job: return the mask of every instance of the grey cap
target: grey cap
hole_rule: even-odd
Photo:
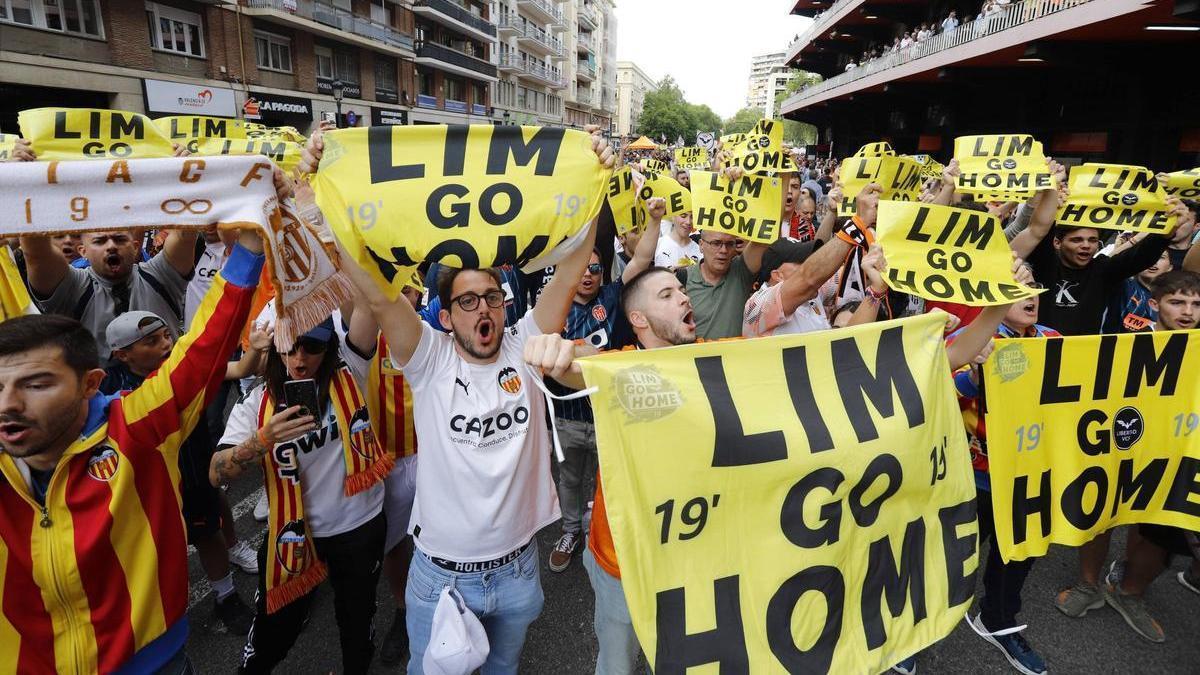
[[[106,328],[105,335],[108,346],[111,350],[127,348],[156,331],[167,326],[164,320],[154,313],[146,311],[128,311],[115,318]]]

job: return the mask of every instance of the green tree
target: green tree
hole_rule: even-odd
[[[671,76],[667,76],[660,81],[657,87],[645,95],[636,133],[647,136],[659,142],[664,135],[669,143],[681,137],[689,144],[694,143],[697,132],[704,131],[717,132],[721,125],[720,118],[706,105],[693,104],[686,101],[682,91]]]
[[[748,107],[740,110],[732,117],[725,120],[723,132],[727,134],[747,133],[763,116],[763,111],[759,108]]]
[[[813,125],[799,121],[785,120],[784,129],[784,141],[797,145],[811,145],[817,142],[818,135],[817,128]],[[821,82],[823,78],[818,74],[805,71],[797,71],[796,75],[788,84],[784,91],[777,93],[775,101],[775,110],[781,111],[783,102],[792,96],[804,86],[809,86]]]

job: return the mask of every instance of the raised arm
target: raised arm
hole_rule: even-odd
[[[631,257],[622,274],[621,281],[626,283],[639,273],[647,268],[652,264],[659,236],[661,221],[665,213],[665,199],[660,197],[650,199],[647,203],[647,220],[637,247],[631,253]]]
[[[187,278],[191,276],[194,270],[195,262],[195,250],[198,233],[196,230],[185,231],[179,230],[172,230],[167,234],[161,253],[170,265],[180,276]]]
[[[823,245],[805,260],[796,272],[782,282],[780,291],[784,315],[791,315],[800,305],[817,296],[819,289],[837,270],[845,260],[846,255],[852,248],[850,244],[840,238],[834,238]]]
[[[823,217],[819,227],[816,232],[816,239],[825,242],[829,241],[832,236],[836,226],[838,209],[842,198],[842,191],[840,183],[836,181],[837,172],[835,170],[835,182],[831,187],[829,194],[826,197],[827,202]]]
[[[44,300],[52,295],[69,272],[69,264],[60,252],[55,249],[48,236],[24,236],[19,239],[21,249],[25,259],[27,279],[34,296]]]
[[[957,336],[947,347],[947,355],[951,370],[955,371],[973,361],[987,346],[1013,303],[1000,305],[988,306],[965,328],[959,332]],[[1018,283],[1028,286],[1034,282],[1032,271],[1021,259],[1017,258],[1013,262],[1013,274]]]
[[[1068,192],[1064,168],[1056,162],[1048,160],[1048,164],[1058,186],[1039,191],[1030,201],[1032,212],[1028,227],[1014,237],[1010,243],[1011,248],[1018,258],[1025,259],[1031,255],[1038,245],[1051,232],[1059,204],[1067,198]]]

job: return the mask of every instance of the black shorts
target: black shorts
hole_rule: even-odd
[[[212,535],[221,527],[221,491],[209,482],[209,466],[216,447],[211,441],[209,428],[203,417],[180,449],[179,468],[181,483],[182,511],[185,521],[189,543],[196,538]]]
[[[1197,549],[1200,545],[1197,540],[1198,534],[1181,528],[1143,523],[1138,526],[1140,535],[1152,543],[1167,551],[1168,555],[1178,555],[1198,558],[1198,553]]]

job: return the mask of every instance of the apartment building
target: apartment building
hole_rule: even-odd
[[[635,63],[627,61],[618,61],[617,66],[617,92],[616,133],[623,137],[635,135],[643,106],[645,94],[656,86],[656,82]]]
[[[500,79],[495,92],[495,106],[502,119],[513,124],[561,126],[563,117],[563,94],[567,87],[564,65],[569,56],[563,37],[567,30],[567,17],[559,0],[494,0],[493,9],[499,31],[498,66]]]
[[[580,128],[588,124],[596,124],[607,132],[614,131],[614,116],[616,109],[616,54],[617,24],[614,12],[615,4],[612,0],[569,0],[565,5],[567,24],[564,43],[567,48],[567,57],[564,70],[567,84],[562,125],[569,127]]]
[[[244,116],[269,124],[289,124],[305,131],[340,107],[334,95],[340,91],[341,126],[497,121],[491,101],[498,78],[493,58],[498,33],[485,4],[468,0],[160,0],[0,0],[0,131],[15,132],[17,111],[37,106],[73,106],[123,109],[152,115],[195,114],[235,118]]]
[[[748,89],[746,106],[761,110],[764,118],[772,118],[776,117],[775,100],[777,92],[786,91],[787,83],[796,75],[795,71],[785,64],[786,53],[781,51],[752,57],[751,73],[748,79]]]

